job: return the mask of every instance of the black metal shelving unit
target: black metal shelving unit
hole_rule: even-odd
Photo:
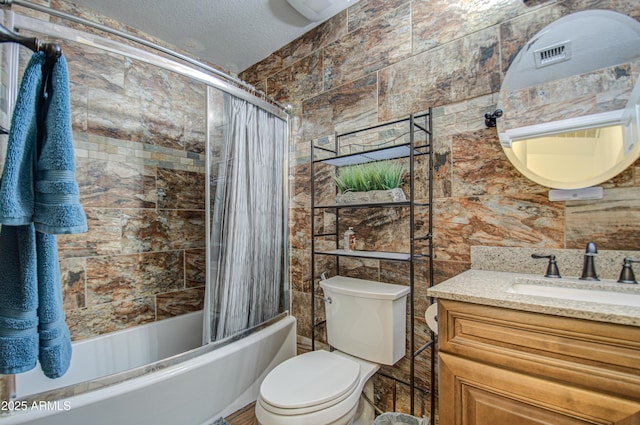
[[[427,286],[432,286],[434,277],[433,264],[433,180],[434,160],[433,156],[432,109],[427,112],[341,134],[336,134],[333,149],[318,145],[311,141],[311,259],[311,314],[312,318],[311,333],[311,348],[315,351],[316,330],[324,321],[317,322],[315,305],[316,291],[315,264],[317,256],[334,256],[336,261],[336,273],[340,273],[340,257],[355,257],[393,261],[408,264],[410,279],[409,308],[409,332],[410,360],[409,383],[394,377],[385,376],[410,387],[410,414],[415,414],[415,391],[420,390],[430,400],[430,418],[435,416],[435,335],[430,331],[430,340],[417,349],[415,342],[415,260],[427,260],[428,278]],[[316,205],[316,166],[321,162],[335,167],[402,158],[408,160],[409,174],[409,192],[407,201],[341,205]],[[409,228],[410,252],[346,251],[340,249],[341,235],[339,234],[340,210],[359,208],[409,208]],[[360,151],[353,153],[341,154],[341,142],[346,138],[357,138],[359,134],[376,130],[383,131],[387,128],[396,128],[407,125],[405,132],[390,141],[370,145]],[[428,159],[427,201],[417,202],[415,198],[415,172],[416,158],[425,155]],[[430,389],[416,388],[415,375],[415,359],[426,350],[430,350]],[[316,234],[316,216],[318,211],[335,210],[335,230]],[[427,208],[428,224],[426,233],[416,235],[416,208]],[[335,249],[316,251],[316,238],[335,238]],[[424,142],[417,144],[416,139],[417,132],[423,132]],[[398,139],[408,135],[409,141],[390,145]],[[416,242],[426,245],[418,252]],[[394,407],[396,405],[394,388]]]

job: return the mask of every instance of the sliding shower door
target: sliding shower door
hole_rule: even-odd
[[[286,309],[286,289],[287,276],[286,179],[287,125],[286,121],[244,100],[210,87],[208,91],[208,124],[207,253],[207,316],[205,326],[205,342],[215,341],[235,335],[273,318]]]

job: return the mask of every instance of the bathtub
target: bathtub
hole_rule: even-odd
[[[257,398],[260,384],[270,370],[296,353],[296,320],[285,314],[243,335],[200,347],[202,331],[202,312],[197,312],[74,343],[73,362],[64,377],[54,380],[48,379],[37,369],[16,376],[16,400],[2,403],[0,414],[0,424],[64,425],[89,423],[93,425],[206,425],[247,405]]]

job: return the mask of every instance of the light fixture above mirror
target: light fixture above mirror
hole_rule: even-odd
[[[558,189],[575,189],[596,185],[613,177],[631,165],[640,155],[640,129],[637,124],[640,110],[640,23],[632,18],[616,12],[601,10],[590,10],[571,14],[557,20],[536,34],[520,51],[509,68],[501,89],[498,105],[504,115],[497,123],[499,138],[507,157],[520,172],[533,181],[548,187]]]

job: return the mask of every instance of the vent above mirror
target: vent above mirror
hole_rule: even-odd
[[[571,41],[565,41],[565,42],[551,46],[536,50],[534,53],[536,68],[539,68],[570,60],[571,58]]]

